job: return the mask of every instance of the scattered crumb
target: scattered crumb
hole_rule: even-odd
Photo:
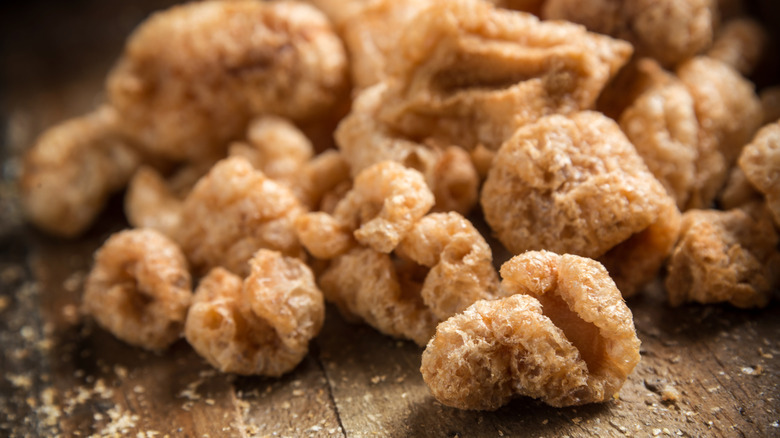
[[[665,385],[661,391],[661,395],[662,401],[675,403],[681,399],[681,395],[679,391],[672,385]]]
[[[774,356],[770,353],[765,353],[762,348],[759,347],[758,350],[759,355],[763,358],[768,359],[772,359],[773,357]]]
[[[7,373],[6,378],[15,388],[17,388],[25,390],[29,390],[32,385],[32,381],[30,375],[8,374]]]
[[[760,364],[755,367],[743,367],[741,370],[742,373],[748,375],[755,376],[759,376],[763,374],[763,368]]]
[[[379,376],[379,375],[371,378],[370,380],[372,384],[377,384],[386,380],[386,375],[383,375]]]
[[[208,398],[210,399],[205,399],[204,401],[207,405],[211,406],[215,405],[215,401],[216,400]]]
[[[86,275],[84,271],[79,270],[72,273],[63,283],[63,288],[67,291],[72,293],[77,291],[81,289],[83,285],[84,281]]]
[[[296,389],[292,391],[292,395],[296,397],[299,397],[304,395],[304,391],[300,389]]]

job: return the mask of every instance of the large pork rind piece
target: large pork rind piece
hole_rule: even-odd
[[[249,271],[248,261],[256,251],[262,248],[276,250],[287,256],[303,257],[304,253],[295,233],[293,222],[305,210],[292,192],[286,187],[273,181],[257,170],[244,157],[230,157],[219,162],[199,181],[185,199],[181,211],[183,219],[176,231],[175,236],[196,272],[206,272],[219,265],[238,275],[247,275]]]
[[[744,173],[747,180],[760,192],[764,195],[767,205],[773,216],[775,224],[780,228],[780,122],[774,122],[764,127],[757,133],[752,142],[744,147],[738,161],[739,167]]]
[[[676,241],[680,217],[674,201],[648,170],[641,158],[615,122],[598,113],[580,112],[569,117],[554,115],[519,129],[500,149],[483,187],[481,201],[486,220],[501,242],[514,254],[543,249],[601,259],[625,297],[632,295],[645,283],[653,278]]]
[[[521,126],[551,113],[569,113],[592,107],[605,84],[630,57],[632,50],[628,43],[588,32],[581,26],[560,22],[543,22],[530,14],[499,9],[483,1],[457,0],[453,1],[434,1],[430,7],[424,9],[410,22],[396,48],[390,66],[388,92],[379,111],[381,122],[411,139],[429,138],[471,150],[481,146],[494,151]]]
[[[110,195],[124,187],[141,162],[141,157],[132,142],[117,130],[117,114],[110,108],[104,106],[84,116],[65,121],[46,130],[25,154],[19,184],[22,206],[27,218],[37,226],[50,233],[66,237],[74,237],[84,232],[94,221],[103,208]]]
[[[423,354],[421,370],[425,381],[436,399],[446,405],[462,409],[495,410],[517,396],[530,396],[557,407],[608,401],[617,392],[640,359],[639,350],[640,342],[636,335],[631,313],[604,267],[596,261],[572,255],[560,255],[543,251],[516,256],[502,266],[502,287],[514,295],[497,300],[477,302],[463,312],[440,324]]]
[[[468,152],[458,146],[431,141],[419,142],[400,135],[379,121],[378,112],[387,93],[387,84],[378,84],[363,91],[355,98],[350,114],[342,120],[335,133],[336,140],[343,157],[349,164],[352,174],[355,175],[369,167],[383,161],[391,160],[422,173],[426,182],[435,195],[435,209],[439,211],[456,211],[466,215],[476,203],[480,178]]]
[[[683,215],[681,236],[668,263],[668,275],[665,282],[670,305],[677,306],[687,302],[710,303],[727,302],[739,308],[764,307],[771,299],[772,292],[780,286],[780,254],[777,249],[778,237],[768,213],[761,206],[751,205],[745,208],[727,211],[707,210],[690,210]]]
[[[419,172],[392,161],[384,161],[367,168],[356,176],[352,189],[338,202],[332,215],[325,212],[314,212],[304,214],[295,221],[295,228],[302,244],[311,254],[320,259],[331,259],[345,252],[357,244],[370,247],[385,254],[391,252],[415,223],[427,213],[434,204],[434,198],[423,177]]]
[[[361,321],[390,336],[412,340],[421,346],[426,344],[433,334],[437,323],[463,310],[477,300],[494,298],[501,293],[498,287],[498,277],[493,266],[491,249],[484,239],[469,221],[457,213],[431,213],[420,220],[405,235],[394,254],[386,254],[367,247],[356,247],[335,258],[319,279],[327,300],[335,303],[345,318],[357,322]]]
[[[666,67],[671,67],[707,49],[712,43],[718,19],[717,3],[713,0],[595,0],[591,1],[571,0],[547,0],[543,7],[542,16],[546,19],[558,19],[583,24],[590,30],[630,41],[634,46],[638,55],[652,57]]]
[[[129,38],[122,56],[107,79],[108,101],[119,111],[122,129],[157,155],[173,159],[195,159],[223,153],[228,141],[239,138],[252,116],[271,113],[297,121],[311,120],[326,115],[344,92],[346,81],[346,54],[328,19],[314,7],[296,2],[266,2],[239,0],[196,2],[173,7],[150,17]]]
[[[191,280],[186,259],[177,245],[170,239],[154,230],[146,229],[134,229],[120,232],[111,236],[95,254],[94,264],[86,281],[82,303],[83,309],[95,319],[99,325],[124,342],[150,350],[163,350],[180,338],[191,299]]]
[[[319,333],[323,324],[325,308],[322,293],[317,287],[311,270],[300,260],[284,256],[275,251],[260,250],[251,258],[251,274],[244,280],[222,268],[214,268],[199,284],[186,320],[185,335],[192,347],[213,366],[223,372],[251,375],[279,376],[294,369],[307,354],[309,342]]]

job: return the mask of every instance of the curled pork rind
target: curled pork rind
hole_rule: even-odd
[[[548,252],[529,252],[512,259],[502,266],[503,287],[516,294],[493,301],[479,301],[465,311],[440,324],[423,354],[421,370],[425,381],[436,398],[444,404],[463,409],[495,410],[517,395],[531,396],[556,407],[607,401],[617,392],[640,359],[639,348],[631,313],[604,267],[595,261],[572,255],[561,256]]]
[[[712,47],[707,51],[707,56],[727,64],[743,75],[750,75],[760,63],[768,44],[769,37],[765,29],[755,20],[748,18],[739,18],[726,22],[719,31]]]
[[[303,257],[304,253],[296,236],[293,224],[295,219],[305,211],[295,196],[288,188],[273,181],[257,170],[244,157],[230,157],[219,162],[198,182],[186,198],[182,207],[182,221],[175,235],[196,272],[207,272],[214,267],[221,266],[239,275],[247,275],[249,268],[247,262],[257,250],[264,248],[278,251],[287,256]]]
[[[260,250],[251,258],[251,274],[242,282],[241,278],[218,266],[202,279],[197,289],[186,321],[185,336],[194,349],[213,366],[221,371],[247,375],[279,376],[295,368],[307,354],[309,341],[319,333],[324,321],[324,303],[322,293],[317,287],[312,273],[308,267],[298,259],[286,257],[275,251]]]
[[[520,129],[500,149],[483,187],[481,200],[486,220],[501,242],[514,254],[543,249],[601,259],[625,296],[632,295],[645,283],[654,277],[675,242],[679,228],[680,213],[662,185],[654,178],[615,122],[598,113],[582,112],[568,117],[557,115],[548,117]]]
[[[760,206],[750,205],[746,210],[738,209],[727,211],[705,210],[690,210],[683,215],[681,236],[669,261],[666,287],[670,304],[676,306],[687,302],[710,303],[727,302],[739,308],[762,307],[768,304],[773,290],[780,286],[780,254],[777,249],[778,237],[768,213]]]
[[[713,198],[728,176],[728,169],[737,159],[743,146],[747,144],[761,125],[763,116],[761,103],[755,93],[753,84],[744,78],[735,70],[723,62],[704,56],[700,56],[687,61],[678,67],[677,74],[693,97],[695,110],[701,129],[700,142],[713,142],[724,157],[727,165],[713,193]]]
[[[764,195],[769,209],[773,216],[775,224],[780,228],[780,122],[775,122],[766,126],[759,131],[751,143],[744,147],[738,162],[748,181],[760,192]]]
[[[122,129],[156,154],[175,159],[194,159],[224,151],[227,142],[240,137],[252,116],[271,113],[298,121],[316,118],[327,114],[344,90],[346,81],[346,56],[340,41],[323,14],[311,6],[295,2],[238,1],[206,1],[177,6],[154,15],[142,24],[129,39],[123,54],[107,80],[109,102],[120,112]]]
[[[154,230],[146,229],[134,229],[120,232],[111,236],[96,253],[93,267],[86,281],[82,304],[85,311],[93,316],[98,324],[123,341],[150,350],[163,350],[178,339],[181,335],[191,298],[191,280],[186,260],[178,246],[170,239]]]
[[[302,244],[315,258],[330,259],[343,253],[357,242],[386,254],[393,250],[418,219],[424,216],[433,205],[434,201],[433,195],[419,172],[392,161],[385,161],[367,168],[357,175],[352,188],[336,206],[333,215],[321,212],[303,214],[294,224]]]
[[[606,0],[583,1],[579,0],[547,0],[543,7],[542,16],[546,19],[560,19],[582,24],[592,31],[610,35],[630,41],[640,56],[649,56],[657,60],[666,67],[671,67],[705,50],[712,44],[714,32],[718,19],[717,6],[713,0],[626,0],[622,1]]]
[[[420,12],[408,26],[393,56],[388,92],[379,108],[379,119],[392,129],[410,138],[433,138],[445,144],[455,144],[470,150],[480,145],[495,150],[521,126],[550,113],[569,113],[592,107],[605,84],[627,60],[632,52],[628,43],[588,32],[581,26],[559,22],[542,22],[530,14],[499,9],[483,1],[469,0],[444,1],[440,0]]]
[[[490,247],[470,222],[456,212],[429,214],[417,222],[404,237],[394,254],[384,254],[369,248],[357,247],[335,258],[320,279],[326,299],[335,303],[348,319],[365,322],[385,334],[412,340],[420,345],[425,345],[432,335],[437,323],[463,310],[476,301],[483,299],[493,299],[501,293]]]
[[[340,124],[335,134],[339,148],[354,175],[374,164],[388,160],[394,161],[421,172],[435,196],[436,202],[435,209],[439,211],[456,211],[466,215],[477,202],[479,176],[467,152],[461,148],[453,145],[443,146],[436,142],[425,144],[400,136],[378,120],[378,111],[387,92],[387,84],[378,84],[363,91],[355,98],[351,112]]]
[[[22,205],[28,219],[43,230],[60,236],[73,237],[85,231],[93,222],[104,206],[109,196],[124,187],[141,161],[141,157],[129,140],[117,131],[117,115],[110,107],[103,107],[84,116],[66,121],[45,131],[25,155],[19,183]]]

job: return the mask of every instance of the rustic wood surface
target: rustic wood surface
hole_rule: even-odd
[[[102,80],[130,29],[151,10],[166,2],[147,0],[131,2],[36,2],[12,11],[0,11],[2,34],[0,106],[2,176],[0,190],[0,436],[136,436],[140,437],[295,436],[487,437],[504,436],[558,437],[565,436],[780,436],[780,305],[776,300],[765,310],[743,311],[724,306],[689,306],[677,309],[666,307],[660,285],[652,285],[644,294],[629,301],[642,343],[642,360],[615,400],[601,405],[556,409],[522,398],[495,412],[460,411],[442,406],[431,397],[419,373],[421,349],[412,343],[390,339],[365,326],[346,324],[332,307],[328,309],[324,330],[312,344],[310,354],[292,373],[279,379],[238,377],[216,373],[182,341],[160,356],[127,346],[79,316],[79,297],[94,249],[111,233],[126,226],[121,216],[121,197],[114,199],[96,226],[82,239],[67,241],[45,236],[22,222],[13,181],[18,171],[20,152],[47,126],[90,109],[101,99]]]

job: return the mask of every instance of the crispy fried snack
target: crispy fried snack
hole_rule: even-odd
[[[683,209],[686,205],[692,191],[697,174],[698,144],[699,128],[692,97],[682,83],[671,76],[665,83],[652,87],[640,95],[620,116],[620,127],[632,143],[652,174],[663,184],[667,191],[675,200],[678,208]]]
[[[297,121],[310,120],[327,114],[345,91],[346,79],[346,56],[342,45],[325,16],[311,6],[296,2],[266,2],[240,0],[236,1],[205,1],[176,6],[152,16],[135,31],[128,41],[123,54],[107,79],[108,100],[119,111],[122,130],[132,136],[155,154],[174,159],[195,159],[224,152],[227,142],[239,138],[251,118],[259,114],[275,114]]]
[[[700,124],[700,142],[713,142],[724,157],[727,165],[714,192],[715,194],[727,178],[728,169],[737,159],[743,146],[748,143],[760,126],[763,118],[761,103],[755,93],[753,84],[743,77],[729,65],[709,57],[699,56],[684,62],[677,70],[677,74],[693,97],[696,114]]]
[[[486,220],[501,242],[514,254],[543,249],[601,259],[625,296],[633,295],[641,285],[654,277],[675,242],[679,228],[679,211],[663,187],[652,175],[616,123],[599,113],[581,112],[568,117],[557,115],[548,117],[519,129],[500,149],[483,187],[481,201]]]
[[[195,186],[187,196],[182,207],[182,216],[187,220],[182,220],[175,236],[196,272],[207,272],[212,268],[221,266],[239,275],[248,275],[249,267],[247,262],[257,250],[264,248],[278,251],[287,256],[303,258],[304,254],[293,228],[294,220],[305,211],[293,193],[284,186],[274,182],[258,171],[244,157],[231,157],[218,162]]]
[[[349,179],[349,166],[341,155],[332,150],[324,152],[314,157],[314,148],[304,134],[288,120],[274,116],[261,116],[250,122],[247,134],[247,141],[233,143],[229,150],[229,156],[241,156],[250,161],[255,168],[261,171],[269,178],[290,188],[302,203],[312,209],[317,209],[322,197],[340,183]]]
[[[707,53],[708,57],[719,60],[730,66],[743,75],[748,76],[753,72],[765,54],[769,41],[769,35],[760,23],[750,18],[742,17],[727,21],[719,30],[712,46]]]
[[[721,210],[729,210],[741,207],[756,201],[763,201],[763,196],[750,182],[740,167],[736,166],[732,168],[726,184],[718,196],[718,205]]]
[[[95,318],[98,324],[124,342],[150,350],[163,350],[180,337],[191,298],[191,280],[186,260],[178,246],[167,237],[154,230],[146,229],[134,229],[120,232],[111,236],[95,254],[94,265],[86,281],[82,304],[84,310]]]
[[[774,122],[764,127],[757,133],[752,142],[747,145],[742,151],[738,163],[748,181],[760,192],[764,195],[767,205],[773,216],[775,222],[780,228],[780,122]]]
[[[356,177],[353,187],[337,205],[332,215],[322,212],[306,213],[295,221],[295,228],[302,244],[315,258],[330,259],[342,254],[357,243],[384,253],[391,252],[419,218],[423,217],[433,205],[434,199],[421,174],[414,170],[392,161],[384,161],[365,169]]]
[[[592,31],[610,35],[630,41],[634,46],[638,55],[652,57],[666,67],[671,67],[705,50],[712,44],[714,32],[718,18],[717,6],[713,0],[595,0],[586,2],[579,0],[547,0],[543,6],[542,16],[546,19],[560,19],[582,24]]]
[[[778,237],[768,213],[762,206],[753,204],[744,209],[726,211],[706,210],[690,210],[683,215],[681,236],[668,263],[668,276],[665,282],[670,304],[676,306],[688,302],[710,303],[727,302],[739,308],[762,307],[768,304],[773,290],[780,286],[780,254],[777,249]]]
[[[439,143],[430,141],[425,144],[400,136],[378,121],[378,113],[387,89],[386,84],[379,84],[361,92],[354,101],[351,113],[341,122],[335,134],[339,148],[354,175],[370,166],[385,160],[392,160],[419,171],[425,176],[426,182],[435,195],[437,211],[456,211],[466,215],[476,203],[478,194],[479,176],[467,152],[458,146],[443,146]]]
[[[515,257],[502,266],[503,287],[514,294],[494,301],[479,301],[463,312],[440,324],[423,354],[421,370],[425,381],[436,398],[446,405],[464,409],[494,410],[505,404],[514,396],[521,395],[537,398],[548,404],[559,407],[607,401],[617,392],[640,359],[639,348],[631,313],[604,267],[596,261],[572,255],[559,255],[544,251],[527,253]]]
[[[135,150],[135,145],[117,131],[117,115],[111,108],[104,106],[84,116],[66,121],[45,131],[25,154],[19,184],[22,206],[28,219],[43,230],[59,236],[73,237],[85,231],[93,222],[104,206],[109,196],[124,187],[141,161],[141,155]]]
[[[319,333],[324,321],[324,303],[322,293],[317,287],[312,272],[304,263],[297,259],[283,256],[279,252],[261,249],[250,260],[251,273],[243,282],[239,277],[220,267],[214,268],[199,284],[185,324],[185,336],[194,349],[213,366],[221,371],[247,375],[279,376],[294,369],[307,354],[309,341]]]
[[[379,108],[379,119],[392,129],[410,138],[432,138],[444,144],[455,144],[471,150],[480,145],[495,150],[521,126],[550,113],[568,113],[592,107],[605,84],[628,59],[632,50],[628,43],[588,32],[580,26],[559,22],[542,22],[530,14],[498,9],[484,1],[468,0],[442,1],[421,11],[409,24],[393,55],[387,94]]]

